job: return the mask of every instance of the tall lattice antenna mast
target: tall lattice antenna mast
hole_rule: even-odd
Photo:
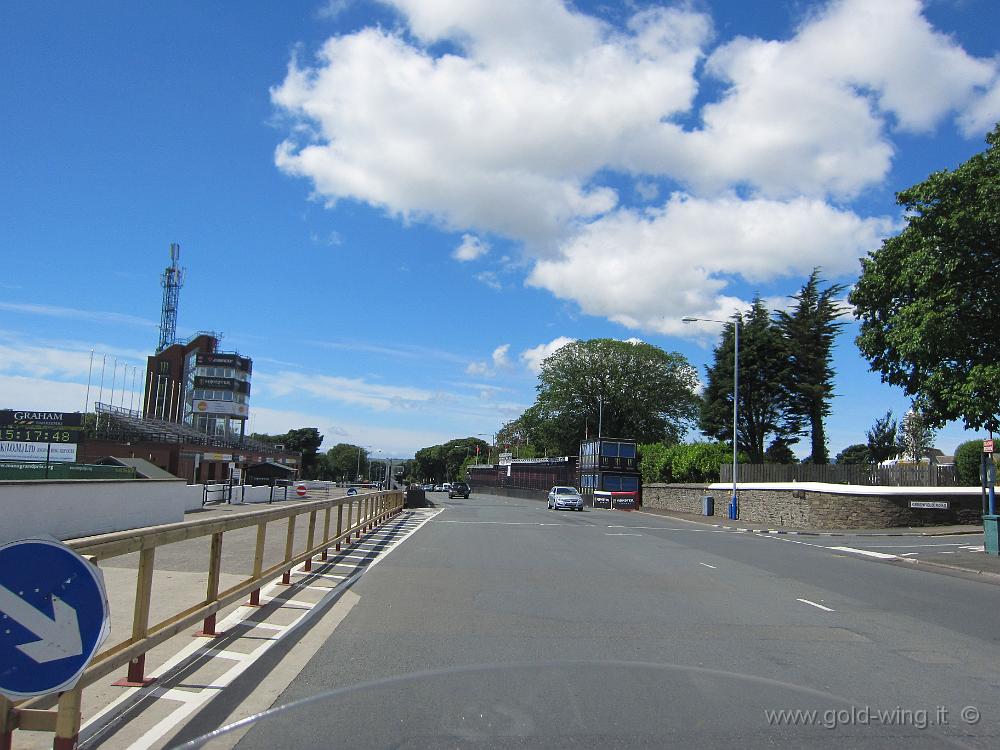
[[[170,243],[170,254],[171,264],[166,268],[161,276],[161,284],[163,291],[159,343],[157,349],[157,354],[175,342],[180,289],[183,284],[184,270],[178,265],[180,253],[180,246],[176,243]]]

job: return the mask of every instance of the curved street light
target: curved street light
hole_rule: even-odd
[[[728,517],[735,521],[738,517],[737,472],[738,465],[737,452],[738,422],[739,342],[740,320],[738,316],[734,320],[734,372],[733,395],[733,425],[732,478],[732,494]],[[726,321],[689,316],[685,316],[681,319],[683,323],[708,322],[717,323],[725,325]]]

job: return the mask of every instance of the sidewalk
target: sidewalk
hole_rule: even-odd
[[[761,533],[788,534],[822,536],[940,536],[974,534],[980,534],[984,531],[982,525],[960,525],[858,529],[825,529],[821,530],[784,526],[770,526],[766,524],[738,520],[731,520],[723,516],[705,516],[698,514],[660,510],[643,507],[641,512],[664,517],[668,517],[687,522],[704,524],[720,528]]]
[[[689,523],[760,534],[785,534],[822,537],[896,537],[913,536],[930,538],[941,537],[952,537],[959,541],[965,536],[971,536],[968,547],[980,547],[978,550],[960,548],[948,554],[945,560],[909,557],[901,555],[886,561],[944,573],[956,573],[965,576],[973,576],[1000,586],[1000,556],[986,555],[981,549],[981,540],[973,537],[983,533],[983,526],[969,525],[957,525],[926,527],[900,527],[889,529],[863,529],[815,530],[784,527],[770,527],[764,524],[730,520],[722,517],[652,509],[644,509],[640,512]]]

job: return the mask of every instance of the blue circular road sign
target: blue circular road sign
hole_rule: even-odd
[[[17,699],[56,692],[74,685],[109,632],[107,599],[100,571],[63,543],[45,539],[27,539],[0,545],[0,694]]]
[[[357,489],[352,487],[347,490],[347,495],[350,496],[354,496],[358,494],[358,493]]]

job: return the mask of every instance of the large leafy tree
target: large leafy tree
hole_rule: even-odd
[[[359,471],[362,475],[366,475],[368,471],[369,453],[363,447],[345,443],[338,443],[321,456],[321,478],[341,481],[354,479]]]
[[[732,442],[734,359],[733,345],[735,325],[740,325],[738,431],[738,446],[754,464],[767,461],[768,443],[777,452],[801,435],[801,423],[796,402],[787,341],[760,298],[756,296],[748,312],[734,315],[734,321],[725,325],[719,345],[715,348],[713,364],[706,368],[707,382],[704,390],[700,426],[705,434],[718,440]]]
[[[850,465],[867,464],[871,462],[871,459],[867,444],[851,444],[838,453],[835,459],[835,463],[839,465]]]
[[[283,434],[274,435],[259,433],[253,433],[249,437],[260,441],[283,445],[285,450],[302,452],[301,467],[301,477],[308,479],[316,478],[319,470],[318,450],[323,441],[323,436],[316,427],[307,427],[290,430]]]
[[[862,273],[849,298],[861,323],[856,344],[885,382],[902,387],[906,394],[916,399],[929,426],[938,427],[960,418],[968,429],[1000,430],[1000,359],[996,355],[996,318],[1000,305],[1000,124],[986,138],[989,147],[952,171],[942,170],[897,195],[897,202],[906,209],[907,225],[899,235],[885,240],[881,247],[862,259]]]
[[[543,361],[537,389],[536,403],[526,415],[540,433],[537,442],[543,443],[549,453],[576,455],[581,440],[588,434],[596,436],[600,419],[604,435],[636,439],[642,442],[676,442],[695,418],[698,404],[696,370],[681,354],[664,350],[650,344],[609,339],[593,339],[573,342],[562,347]]]
[[[435,482],[449,481],[457,478],[463,466],[476,460],[477,450],[480,457],[488,456],[489,445],[478,437],[468,437],[452,440],[442,444],[423,448],[415,452],[413,471],[417,480],[431,480]]]
[[[834,394],[832,359],[832,350],[836,336],[845,323],[840,319],[845,309],[838,299],[845,289],[844,285],[834,284],[822,290],[819,269],[814,269],[809,278],[798,293],[792,297],[795,301],[790,310],[777,312],[777,324],[787,340],[793,403],[797,414],[809,425],[811,441],[811,464],[829,464],[829,458],[824,427],[824,418],[830,414],[830,401]]]

